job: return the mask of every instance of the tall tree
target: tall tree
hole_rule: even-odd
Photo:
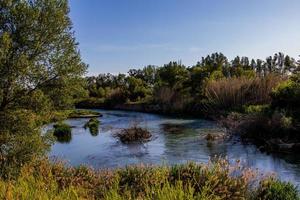
[[[71,92],[74,87],[68,87],[74,85],[77,81],[85,72],[87,67],[81,60],[72,29],[71,21],[68,15],[69,13],[68,0],[2,0],[0,3],[0,97],[0,111],[14,106],[17,100],[22,97],[29,95],[36,90],[41,90],[47,95],[54,99],[68,95],[75,95]],[[57,99],[54,103],[60,106],[63,104],[61,99]],[[55,92],[51,91],[55,87]]]
[[[21,167],[25,164],[44,155],[49,143],[47,135],[40,135],[39,128],[41,124],[37,113],[41,110],[36,107],[46,108],[48,103],[55,106],[62,107],[70,103],[70,99],[79,93],[77,86],[86,70],[87,66],[82,62],[80,57],[72,30],[67,0],[0,0],[0,125],[0,176],[6,178],[15,177],[19,172]]]

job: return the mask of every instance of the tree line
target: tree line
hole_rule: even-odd
[[[141,69],[130,69],[127,74],[121,74],[113,75],[109,73],[96,76],[86,77],[87,84],[86,87],[90,97],[108,99],[117,103],[147,101],[159,101],[164,102],[175,96],[180,99],[186,99],[197,98],[198,100],[205,97],[205,93],[204,88],[209,80],[217,80],[225,78],[242,77],[246,77],[250,78],[257,77],[266,77],[271,74],[284,77],[300,71],[300,62],[289,56],[280,52],[268,57],[264,60],[258,59],[250,59],[247,57],[236,57],[230,62],[227,57],[221,53],[214,53],[203,58],[193,66],[189,67],[184,65],[180,62],[171,62],[160,67],[149,65]]]

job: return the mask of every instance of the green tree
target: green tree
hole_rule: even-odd
[[[21,166],[45,154],[49,141],[47,137],[42,136],[39,129],[43,122],[44,117],[52,107],[63,108],[72,104],[74,98],[84,94],[81,86],[83,84],[81,76],[85,73],[87,67],[81,60],[75,39],[72,31],[72,27],[69,15],[68,0],[2,0],[0,3],[0,125],[0,176],[8,178],[17,175]]]
[[[67,89],[70,82],[78,84],[81,76],[85,73],[87,67],[81,60],[72,30],[71,22],[69,16],[69,9],[67,0],[26,0],[22,1],[16,0],[2,0],[0,3],[0,92],[1,96],[0,103],[0,111],[14,107],[19,98],[30,95],[35,90],[40,89],[47,95],[54,99],[53,104],[60,107],[63,106],[65,100],[69,105],[69,97],[74,96],[73,92]],[[57,99],[57,90],[53,93],[52,88],[60,88],[64,91],[69,91],[68,93],[62,92],[63,99]]]

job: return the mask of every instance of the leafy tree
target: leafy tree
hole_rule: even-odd
[[[170,63],[165,65],[161,68],[158,71],[159,81],[161,81],[161,84],[168,86],[172,88],[176,87],[177,88],[181,88],[184,83],[189,79],[189,74],[187,69],[182,65],[176,62],[170,62]]]
[[[87,67],[81,60],[72,30],[67,0],[1,0],[0,5],[0,120],[0,176],[7,178],[17,175],[21,166],[38,158],[44,154],[48,146],[49,142],[48,138],[40,134],[39,127],[42,125],[44,116],[53,107],[61,109],[71,105],[74,99],[86,93],[81,89],[83,84],[81,76],[85,73]]]
[[[64,105],[65,100],[68,105],[70,99],[66,96],[72,96],[75,94],[67,88],[69,83],[79,83],[80,76],[84,74],[86,70],[86,65],[82,63],[80,57],[72,30],[71,22],[68,15],[69,11],[67,0],[26,0],[22,1],[14,0],[4,0],[0,2],[0,92],[2,97],[0,100],[0,110],[4,110],[15,106],[15,102],[21,97],[27,96],[39,89],[54,99],[53,104],[60,107]],[[62,94],[63,99],[57,99],[57,91],[51,91],[57,86],[65,91]]]
[[[127,79],[128,86],[129,98],[132,101],[137,101],[139,99],[145,98],[150,92],[145,83],[142,79],[129,76]]]

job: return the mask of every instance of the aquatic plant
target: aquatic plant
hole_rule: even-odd
[[[135,125],[131,127],[123,129],[115,134],[115,137],[119,138],[122,143],[140,142],[145,142],[149,141],[149,140],[152,136],[152,134],[146,129],[139,127]]]
[[[181,133],[187,128],[184,125],[180,124],[162,124],[163,131],[167,133],[176,134]]]
[[[65,142],[70,142],[72,136],[71,133],[71,126],[65,123],[61,122],[58,123],[53,126],[54,128],[53,136],[54,135],[56,137],[57,141],[64,143]]]
[[[89,128],[90,133],[94,136],[96,136],[97,135],[99,131],[99,127],[100,121],[96,118],[91,118],[84,126],[85,129]]]

